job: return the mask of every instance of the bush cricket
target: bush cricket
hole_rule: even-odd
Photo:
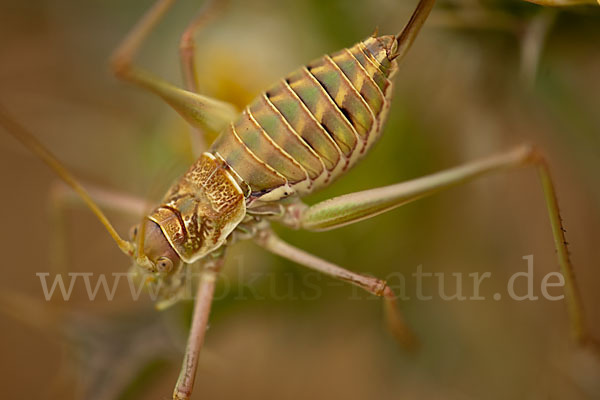
[[[309,206],[303,203],[300,198],[330,184],[365,156],[382,132],[390,105],[398,63],[408,52],[434,5],[435,0],[421,0],[405,28],[397,35],[373,35],[353,46],[319,58],[287,75],[260,95],[241,112],[228,103],[201,95],[195,71],[194,34],[219,12],[222,4],[211,0],[190,23],[181,38],[180,53],[185,89],[175,87],[132,63],[143,41],[173,4],[174,0],[158,0],[131,31],[113,54],[111,65],[116,77],[155,93],[177,111],[192,127],[192,141],[199,158],[168,191],[161,202],[133,230],[131,240],[123,239],[105,216],[97,203],[61,163],[5,110],[0,107],[0,124],[38,156],[78,193],[124,253],[132,258],[148,283],[159,288],[159,307],[165,307],[179,300],[182,292],[181,277],[188,265],[200,262],[203,273],[197,291],[191,329],[181,371],[173,393],[173,399],[187,399],[191,396],[200,350],[203,344],[217,275],[223,263],[227,247],[240,240],[253,240],[268,251],[361,288],[383,298],[389,327],[400,343],[410,347],[417,340],[405,324],[394,293],[385,281],[352,272],[301,250],[279,239],[270,228],[271,221],[293,228],[320,231],[333,229],[363,220],[440,191],[495,172],[530,166],[536,168],[543,190],[560,267],[566,283],[565,292],[575,340],[582,345],[591,340],[586,331],[581,303],[568,253],[554,188],[545,159],[534,147],[524,145],[506,152],[410,181],[341,196]],[[222,132],[215,139],[208,131]]]

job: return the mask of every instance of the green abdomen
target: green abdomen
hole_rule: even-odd
[[[388,108],[392,85],[388,75],[395,70],[395,61],[390,65],[382,65],[370,50],[376,38],[370,38],[348,49],[344,49],[330,56],[326,55],[291,73],[255,99],[243,112],[240,117],[221,133],[211,147],[210,152],[221,156],[251,189],[252,197],[272,201],[294,194],[305,195],[331,182],[350,168],[370,147],[378,137]]]

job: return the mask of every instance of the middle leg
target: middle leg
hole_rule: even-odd
[[[413,349],[418,346],[418,339],[407,325],[399,307],[397,301],[397,297],[393,291],[384,280],[356,273],[319,258],[309,253],[295,247],[285,242],[279,238],[270,230],[263,230],[257,234],[255,238],[256,242],[266,250],[312,269],[341,280],[355,285],[365,290],[370,293],[383,298],[385,307],[386,321],[391,332],[399,343],[406,348]]]

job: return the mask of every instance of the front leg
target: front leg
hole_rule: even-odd
[[[186,86],[188,90],[181,89],[155,76],[146,70],[136,66],[133,61],[143,42],[173,4],[175,0],[157,0],[153,7],[149,9],[115,50],[110,61],[111,68],[116,77],[152,92],[160,97],[166,102],[199,132],[219,132],[237,116],[238,112],[234,106],[226,102],[215,99],[196,93],[197,87],[190,75],[193,64],[192,57],[182,56]],[[192,23],[186,32],[189,36],[197,29],[212,12],[216,5],[215,0],[210,0],[204,10]],[[193,148],[198,157],[212,138],[205,138],[198,135],[191,137]]]
[[[196,295],[191,327],[186,347],[184,358],[179,377],[176,384],[173,394],[173,400],[186,400],[190,398],[194,383],[201,348],[203,344],[215,288],[217,276],[224,262],[224,254],[222,253],[215,258],[211,259],[204,264],[201,278]]]
[[[53,229],[52,235],[50,235],[50,265],[52,270],[56,273],[63,272],[67,273],[67,245],[66,240],[67,208],[72,208],[85,205],[77,193],[60,181],[57,181],[52,187],[50,195],[49,210],[50,223]],[[143,199],[136,196],[118,191],[89,184],[85,184],[87,191],[96,204],[104,209],[130,216],[138,218],[151,206],[148,202]]]

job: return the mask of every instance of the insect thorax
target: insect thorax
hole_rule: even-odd
[[[168,241],[184,262],[191,263],[220,247],[246,214],[245,196],[234,176],[230,171],[225,163],[209,153],[204,153],[190,168],[185,174],[169,191],[160,205],[148,218],[159,225]]]

